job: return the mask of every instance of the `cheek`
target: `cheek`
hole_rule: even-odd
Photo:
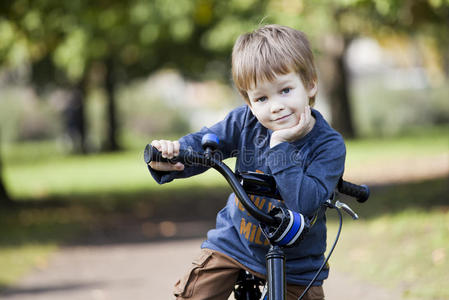
[[[271,120],[271,114],[270,109],[266,109],[266,111],[265,109],[262,117],[265,122],[270,122]]]
[[[253,114],[260,120],[263,120],[267,118],[267,111],[266,106],[262,105],[259,105],[258,107],[253,110]]]
[[[308,98],[301,98],[291,103],[292,110],[293,108],[297,116],[299,116],[305,111],[305,107],[309,104],[309,102]]]

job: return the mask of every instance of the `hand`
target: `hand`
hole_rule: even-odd
[[[180,143],[177,141],[157,140],[153,140],[150,144],[162,153],[162,157],[169,159],[179,155]],[[153,169],[159,171],[180,171],[184,170],[184,166],[182,163],[178,162],[174,164],[167,162],[161,162],[151,161],[148,165]]]
[[[292,142],[301,138],[305,136],[309,132],[311,131],[315,123],[315,119],[312,117],[311,112],[310,106],[306,106],[304,111],[301,115],[298,124],[290,128],[283,129],[279,130],[273,132],[270,141],[270,148],[271,148],[283,142]]]

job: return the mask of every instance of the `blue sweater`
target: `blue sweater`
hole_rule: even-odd
[[[241,172],[258,170],[274,176],[283,201],[256,196],[250,197],[260,209],[268,211],[274,206],[283,206],[311,217],[318,211],[318,219],[297,247],[285,249],[286,261],[287,282],[294,284],[307,285],[313,277],[323,261],[326,247],[326,220],[322,204],[329,198],[344,170],[345,154],[345,146],[341,135],[331,128],[318,111],[312,109],[312,114],[316,120],[314,127],[306,136],[292,143],[281,143],[270,149],[269,143],[272,131],[263,127],[253,115],[247,106],[242,106],[231,111],[225,119],[209,128],[204,127],[198,132],[180,138],[181,149],[189,147],[201,153],[201,139],[205,133],[214,133],[220,138],[220,150],[224,158],[237,157],[236,169]],[[233,194],[230,194],[226,205],[217,215],[216,228],[209,231],[202,247],[216,250],[230,256],[249,268],[262,274],[266,274],[265,257],[269,246],[255,219],[248,214]],[[163,172],[150,169],[153,178],[160,184],[169,182],[176,178],[183,178],[198,174],[206,170],[204,167],[186,167],[182,172]],[[328,267],[321,272],[315,284],[319,286],[328,275]]]

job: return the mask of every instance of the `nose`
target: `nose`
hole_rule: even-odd
[[[285,108],[284,104],[278,99],[272,99],[271,104],[271,113],[277,113],[281,111]]]

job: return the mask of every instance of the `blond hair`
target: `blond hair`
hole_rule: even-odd
[[[243,34],[237,39],[234,45],[232,53],[232,75],[236,87],[245,100],[249,103],[247,91],[256,86],[258,82],[274,80],[276,75],[283,75],[293,72],[298,73],[305,88],[310,90],[317,82],[317,76],[313,56],[308,39],[304,33],[286,26],[276,25],[266,25],[252,32]],[[315,101],[315,96],[309,98],[310,105],[313,105]]]

